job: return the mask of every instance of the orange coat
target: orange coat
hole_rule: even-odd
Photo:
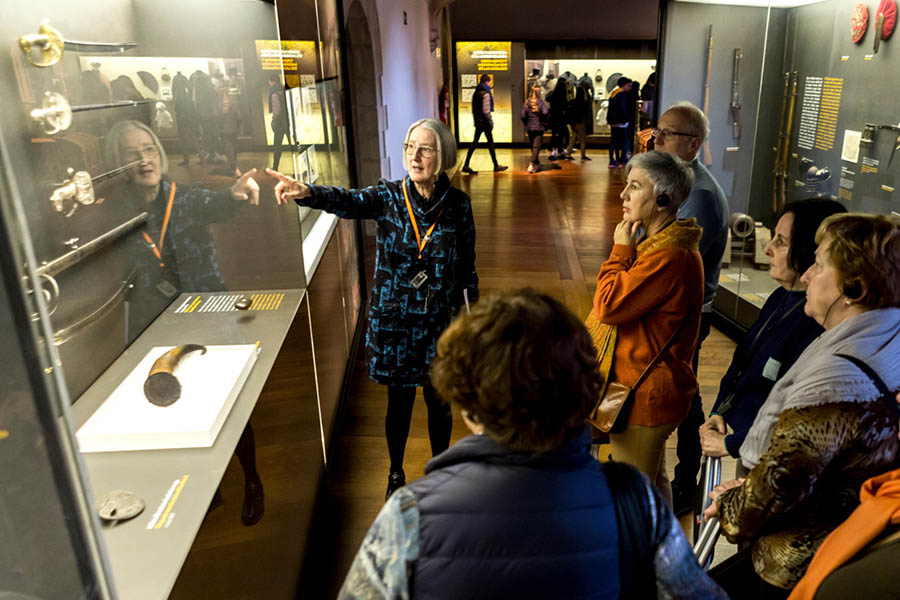
[[[616,244],[600,271],[592,309],[601,322],[618,327],[612,367],[613,379],[631,387],[690,312],[690,320],[669,351],[636,391],[628,424],[650,426],[679,423],[686,417],[697,386],[697,380],[692,368],[692,359],[698,338],[704,289],[704,272],[698,244],[702,230],[693,219],[676,221],[659,233],[641,242],[637,247]]]

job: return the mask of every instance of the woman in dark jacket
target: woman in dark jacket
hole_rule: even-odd
[[[575,98],[569,103],[568,108],[567,120],[572,129],[572,133],[566,151],[566,159],[570,160],[574,160],[573,151],[576,135],[580,145],[582,162],[592,160],[586,156],[586,135],[587,123],[591,118],[591,109],[587,97],[587,92],[583,86],[576,86]]]
[[[847,210],[838,202],[827,198],[793,201],[785,207],[776,225],[774,235],[764,250],[770,259],[769,276],[780,285],[767,299],[756,321],[736,349],[730,366],[720,383],[718,395],[709,419],[700,429],[701,446],[705,455],[715,457],[729,455],[740,459],[739,449],[760,408],[777,380],[792,367],[797,358],[813,340],[823,332],[823,328],[803,311],[806,295],[806,286],[801,280],[801,276],[815,260],[815,232],[826,217]],[[743,477],[749,471],[738,461],[736,477]],[[733,431],[726,435],[726,425]]]
[[[475,230],[469,196],[451,185],[445,171],[456,164],[456,141],[447,126],[435,119],[421,119],[409,127],[404,146],[404,164],[409,174],[400,181],[379,180],[377,185],[358,190],[305,184],[275,171],[266,171],[277,179],[275,195],[279,202],[294,200],[300,205],[328,211],[343,218],[375,220],[377,231],[375,275],[371,293],[366,344],[370,379],[388,386],[388,403],[385,429],[391,462],[386,498],[406,482],[402,466],[417,387],[422,387],[428,411],[428,428],[433,456],[449,447],[452,420],[449,405],[437,397],[428,380],[428,372],[438,337],[461,306],[478,299],[478,279],[475,269]]]
[[[565,156],[565,138],[568,133],[567,117],[568,99],[567,83],[565,79],[561,77],[557,79],[555,88],[548,98],[550,104],[549,109],[549,123],[552,131],[552,135],[550,143],[550,159],[555,160],[559,157]]]
[[[398,491],[384,506],[363,542],[340,592],[339,599],[376,598],[699,598],[714,599],[726,597],[701,570],[667,505],[644,477],[623,463],[601,464],[591,458],[583,420],[596,401],[602,381],[596,366],[596,352],[584,326],[558,300],[526,290],[485,300],[457,319],[440,338],[431,377],[441,396],[458,405],[472,434],[427,464],[425,477]]]
[[[532,156],[527,171],[533,173],[539,170],[539,156],[545,129],[545,123],[548,113],[548,108],[541,97],[542,87],[536,80],[531,89],[529,97],[525,101],[521,110],[521,117],[532,148]]]

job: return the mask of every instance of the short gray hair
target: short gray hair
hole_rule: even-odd
[[[405,137],[404,144],[408,143],[412,132],[417,128],[422,127],[430,131],[434,134],[436,141],[436,161],[438,172],[437,174],[448,170],[455,166],[457,159],[457,147],[455,137],[449,128],[443,122],[430,118],[425,118],[414,122],[409,128]],[[406,153],[404,149],[403,156],[403,168],[408,171],[408,162]]]
[[[156,133],[148,126],[140,121],[132,120],[124,120],[115,124],[109,131],[105,137],[105,150],[108,158],[112,163],[114,168],[118,168],[124,165],[125,161],[121,158],[120,139],[125,133],[131,130],[139,130],[148,134],[159,151],[160,159],[160,169],[163,174],[167,173],[168,164],[167,155]]]
[[[627,178],[632,168],[639,168],[644,171],[654,187],[654,195],[667,194],[671,200],[669,207],[675,211],[690,193],[693,185],[694,176],[690,165],[675,155],[660,151],[651,151],[634,155],[625,167],[625,174]]]
[[[701,109],[689,101],[679,101],[670,107],[666,112],[675,111],[685,119],[691,131],[687,133],[693,133],[699,137],[701,143],[705,142],[708,137],[710,132],[710,128],[708,119]]]

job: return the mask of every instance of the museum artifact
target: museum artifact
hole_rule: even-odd
[[[854,10],[851,19],[851,41],[856,44],[859,44],[862,40],[867,30],[868,20],[868,7],[864,4],[858,4]]]
[[[33,66],[42,67],[49,67],[57,64],[62,57],[64,49],[79,52],[107,52],[120,53],[138,46],[136,42],[107,43],[103,42],[85,42],[65,40],[60,32],[49,25],[46,19],[41,24],[37,34],[22,35],[19,39],[19,46],[26,58]]]
[[[252,299],[245,295],[243,295],[235,301],[234,306],[239,310],[245,310],[249,309],[252,304]]]
[[[731,108],[733,137],[737,139],[741,138],[741,133],[740,112],[741,108],[740,99],[740,62],[742,58],[742,54],[740,48],[735,48],[733,55],[733,71]]]
[[[132,492],[120,489],[114,490],[101,497],[96,503],[98,515],[105,521],[120,521],[130,519],[140,514],[145,509],[145,503],[142,499]]]
[[[776,145],[773,149],[776,154],[773,170],[772,203],[772,208],[773,212],[778,212],[779,183],[781,179],[781,173],[783,169],[782,162],[782,151],[784,136],[784,124],[790,87],[791,74],[787,71],[784,75],[784,87],[779,122],[778,135]]]
[[[62,95],[54,92],[46,91],[43,97],[41,107],[33,109],[30,113],[30,118],[36,122],[42,124],[43,132],[47,135],[53,135],[70,127],[72,120],[72,110],[66,98]]]
[[[708,39],[707,60],[706,77],[704,91],[703,112],[709,119],[710,84],[713,44],[713,29],[711,23],[708,29]],[[703,161],[706,166],[712,165],[712,155],[710,146],[709,135],[703,144]]]
[[[878,52],[881,40],[885,40],[889,39],[893,32],[896,22],[897,9],[895,0],[882,0],[876,14],[874,53]]]
[[[163,407],[171,405],[179,399],[181,392],[181,386],[174,373],[180,361],[189,353],[197,351],[206,354],[206,347],[198,344],[185,344],[174,348],[168,351],[155,361],[144,384],[144,393],[148,400],[154,405]]]
[[[159,85],[157,80],[155,76],[148,72],[143,70],[136,72],[141,81],[144,86],[150,90],[155,94],[158,94],[159,90]]]
[[[799,77],[798,71],[793,71],[792,76],[791,91],[788,106],[783,139],[783,147],[781,153],[781,176],[782,182],[775,213],[782,208],[786,202],[786,192],[788,175],[787,170],[788,160],[790,151],[791,135],[796,103]]]

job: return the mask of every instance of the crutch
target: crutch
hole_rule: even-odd
[[[699,563],[704,569],[708,569],[710,565],[714,548],[720,532],[720,525],[717,518],[714,517],[702,524],[699,534],[693,548],[693,552]],[[704,464],[703,487],[705,493],[703,502],[701,504],[701,515],[712,504],[709,496],[715,487],[721,483],[721,457],[703,457]]]

